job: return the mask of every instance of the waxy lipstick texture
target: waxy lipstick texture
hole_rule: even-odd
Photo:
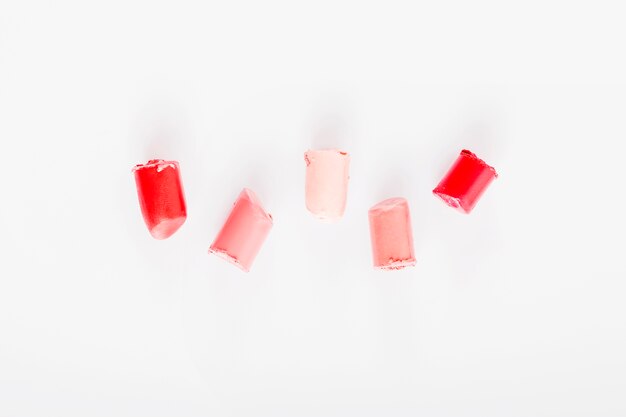
[[[373,264],[375,268],[386,270],[402,269],[408,266],[414,266],[416,262],[414,252],[409,207],[407,201],[403,198],[390,198],[375,205],[369,211],[369,220],[373,259]]]
[[[176,232],[186,220],[186,206],[178,161],[166,161],[159,159],[149,160],[146,164],[138,164],[133,169],[141,211],[146,225],[151,235],[156,239],[166,239]]]
[[[306,208],[316,217],[325,221],[334,221],[340,219],[345,212],[349,175],[350,155],[346,152],[334,149],[326,149],[324,150],[309,150],[303,155],[306,163],[305,196]]]
[[[487,164],[470,151],[466,150],[462,150],[459,156],[452,166],[438,185],[432,192],[439,197],[450,206],[459,210],[465,213],[470,213],[488,186],[497,176],[495,169]]]
[[[226,260],[247,272],[250,270],[254,260],[262,246],[273,225],[272,217],[264,210],[260,201],[253,191],[245,188],[240,194],[221,230],[208,251]]]

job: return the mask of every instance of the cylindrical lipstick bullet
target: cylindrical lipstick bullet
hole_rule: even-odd
[[[374,268],[388,270],[402,269],[408,266],[414,266],[416,262],[414,252],[409,207],[406,198],[390,198],[375,205],[368,211],[373,260]]]
[[[240,194],[222,228],[209,248],[209,252],[214,254],[241,268],[245,273],[249,271],[254,261],[273,225],[272,216],[264,210],[259,199],[254,192],[245,188]]]
[[[470,213],[488,186],[497,176],[495,169],[487,164],[470,151],[466,150],[462,150],[459,156],[444,177],[433,191],[434,194],[439,197],[450,206],[459,210],[465,213]]]
[[[176,232],[186,220],[186,206],[178,161],[166,161],[159,159],[149,160],[146,164],[138,164],[133,169],[141,211],[146,225],[151,235],[156,239],[166,239]]]
[[[343,215],[345,210],[347,197],[350,157],[347,152],[334,149],[325,149],[321,150],[308,150],[304,156],[306,165],[305,198],[306,207],[314,216],[323,221],[330,222],[339,220]]]

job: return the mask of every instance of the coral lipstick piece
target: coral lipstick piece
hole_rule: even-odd
[[[186,220],[186,206],[180,174],[178,161],[166,161],[159,159],[149,160],[146,164],[138,164],[133,169],[141,211],[145,222],[151,235],[156,239],[166,239],[176,232]]]
[[[462,150],[458,158],[438,185],[432,192],[439,197],[450,206],[459,210],[465,213],[470,213],[488,186],[497,176],[495,169],[487,164],[470,151],[466,150]]]
[[[208,251],[230,262],[245,271],[249,271],[255,258],[272,227],[273,223],[272,216],[265,211],[254,192],[245,188],[240,194],[233,207],[227,219],[215,240]]]
[[[304,155],[306,165],[305,200],[307,209],[316,217],[322,220],[331,221],[340,219],[345,211],[349,174],[350,157],[347,152],[334,149],[308,150]]]
[[[402,269],[408,266],[414,266],[416,262],[414,254],[409,207],[407,201],[403,198],[390,198],[375,205],[369,211],[369,221],[374,267],[379,269],[388,270]]]

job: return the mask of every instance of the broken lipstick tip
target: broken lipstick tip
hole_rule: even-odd
[[[432,192],[449,206],[467,214],[471,212],[489,185],[498,175],[495,169],[467,149],[463,149],[453,164],[434,190]]]
[[[244,188],[238,197],[229,215],[208,251],[248,272],[270,231],[273,225],[273,220],[270,214],[266,212],[257,196],[252,190]]]
[[[415,265],[415,260],[409,207],[406,199],[399,197],[384,200],[371,207],[368,213],[370,228],[370,234],[372,249],[373,265],[376,269],[385,270],[396,270]]]
[[[317,150],[307,150],[304,155],[306,166],[305,189],[305,205],[307,209],[314,217],[323,221],[329,220],[334,221],[338,220],[344,215],[347,197],[350,157],[348,152],[336,149],[319,149]]]
[[[167,239],[177,231],[186,220],[186,205],[178,161],[167,161],[160,159],[151,159],[145,164],[137,164],[132,170],[135,179],[139,203],[144,221],[152,237],[159,240]]]

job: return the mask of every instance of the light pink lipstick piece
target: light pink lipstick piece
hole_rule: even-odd
[[[250,270],[254,260],[273,225],[272,216],[264,210],[258,198],[253,191],[244,188],[238,197],[226,221],[209,249],[209,253],[212,253],[226,260],[247,272]]]
[[[386,270],[402,269],[408,266],[414,266],[416,262],[414,254],[409,207],[407,201],[403,198],[390,198],[375,205],[369,211],[369,219],[373,258],[373,263],[375,268]]]
[[[348,153],[334,149],[326,149],[324,150],[308,150],[304,155],[306,165],[305,200],[307,209],[317,218],[327,221],[333,221],[341,218],[345,210],[347,195],[350,157]]]

